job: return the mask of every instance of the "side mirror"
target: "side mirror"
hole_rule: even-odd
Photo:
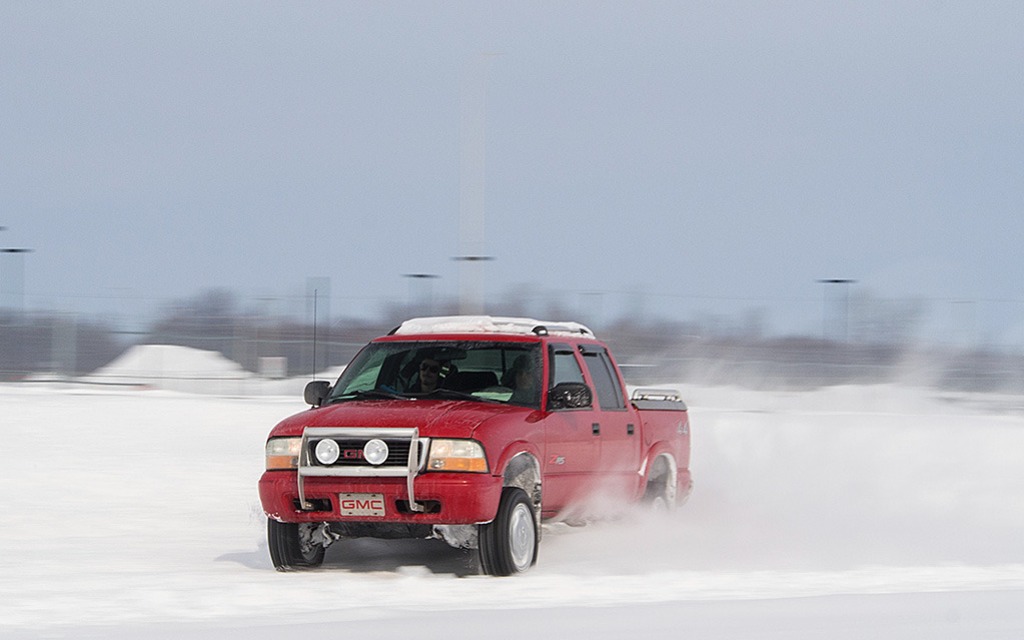
[[[548,401],[548,410],[554,410],[588,408],[592,406],[593,398],[590,388],[585,383],[571,382],[563,382],[549,390]]]
[[[330,382],[319,380],[308,382],[304,390],[304,401],[314,407],[319,407],[328,396],[331,390]]]

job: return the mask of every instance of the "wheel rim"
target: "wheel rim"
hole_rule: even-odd
[[[511,515],[509,527],[509,548],[516,571],[525,571],[532,563],[536,537],[536,531],[532,513],[529,506],[521,503],[516,505]]]

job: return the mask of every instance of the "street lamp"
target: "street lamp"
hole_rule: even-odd
[[[439,275],[426,273],[409,273],[407,274],[402,274],[402,277],[409,279],[409,284],[407,300],[407,311],[411,312],[414,305],[414,282],[423,282],[425,290],[425,295],[421,297],[421,304],[425,303],[427,314],[433,314],[433,296],[432,281],[441,277]]]
[[[849,285],[855,284],[857,281],[852,279],[836,278],[820,279],[816,283],[828,285],[846,285],[843,289],[843,309],[841,318],[842,324],[842,334],[844,343],[848,340],[849,308]],[[826,304],[828,287],[826,288],[823,297],[822,325],[823,329],[823,339],[827,337],[827,321]]]
[[[484,306],[483,299],[483,280],[482,263],[495,260],[493,256],[475,255],[455,256],[451,259],[463,263],[466,267],[460,269],[460,297],[459,301],[460,313],[464,315],[478,315],[483,313]]]
[[[16,308],[20,313],[24,314],[24,255],[33,252],[33,249],[23,248],[0,248],[0,254],[10,255],[17,258],[17,273],[9,278],[5,277],[3,281],[8,283],[8,286],[2,289],[4,302],[9,294],[12,299],[16,299],[16,304],[10,304],[11,308]],[[7,306],[0,302],[0,307]]]

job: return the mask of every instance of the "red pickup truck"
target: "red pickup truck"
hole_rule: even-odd
[[[258,483],[261,502],[268,519],[268,543],[273,564],[279,571],[319,567],[327,546],[343,537],[441,538],[453,546],[477,549],[484,574],[507,575],[523,572],[536,562],[541,520],[565,517],[598,493],[614,503],[648,502],[669,509],[691,493],[689,421],[685,404],[675,390],[637,389],[628,397],[621,374],[608,348],[584,325],[511,318],[457,317],[411,319],[361,350],[333,385],[323,380],[308,383],[304,398],[313,408],[283,420],[271,432],[266,444],[266,470]]]

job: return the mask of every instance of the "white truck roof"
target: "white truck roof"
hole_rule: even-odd
[[[393,335],[479,333],[496,333],[530,335],[569,335],[594,337],[594,333],[586,326],[575,322],[557,322],[545,321],[528,318],[480,316],[442,316],[409,319],[390,333]]]

